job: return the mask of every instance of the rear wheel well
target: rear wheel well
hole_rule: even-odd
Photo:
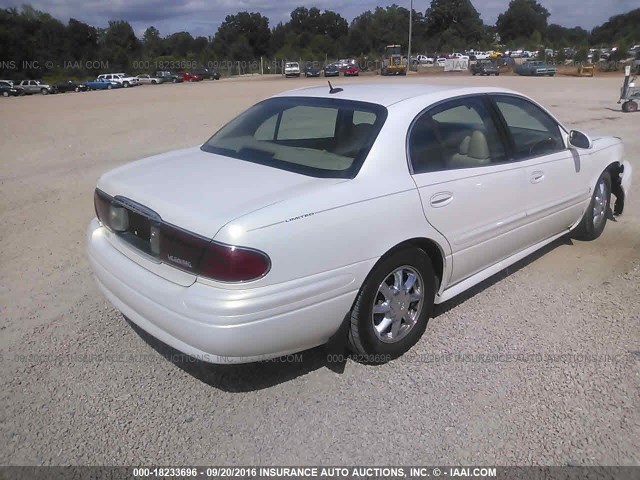
[[[444,267],[444,259],[442,251],[439,245],[433,240],[426,238],[412,238],[414,239],[407,240],[393,247],[382,256],[380,260],[400,250],[410,247],[418,248],[424,251],[430,258],[434,272],[436,276],[436,293],[438,292],[443,279]]]

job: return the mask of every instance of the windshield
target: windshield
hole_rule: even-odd
[[[250,108],[221,129],[200,148],[205,151],[316,177],[341,178],[354,178],[361,166],[386,118],[387,112],[383,106],[368,103],[328,98],[298,97],[281,97],[266,100]]]

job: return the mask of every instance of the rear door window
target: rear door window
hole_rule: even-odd
[[[413,125],[409,137],[409,154],[414,174],[445,170],[480,167],[507,161],[505,148],[491,114],[482,97],[465,97],[441,104],[418,116]]]

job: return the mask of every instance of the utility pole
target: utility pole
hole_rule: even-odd
[[[411,69],[412,62],[411,61],[411,54],[412,32],[412,18],[413,4],[413,0],[410,0],[409,21],[409,27],[408,48],[407,71],[408,73]]]

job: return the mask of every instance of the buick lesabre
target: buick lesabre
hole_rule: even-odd
[[[313,87],[283,93],[258,103],[227,124],[201,146],[150,157],[118,168],[100,177],[94,194],[96,215],[88,230],[88,253],[98,284],[109,301],[135,324],[171,347],[211,363],[239,363],[271,358],[325,344],[342,334],[355,353],[390,359],[409,350],[424,334],[433,305],[450,299],[565,234],[591,241],[599,237],[611,215],[621,215],[632,172],[620,139],[572,131],[531,98],[501,88],[416,85],[348,85],[338,88]]]

